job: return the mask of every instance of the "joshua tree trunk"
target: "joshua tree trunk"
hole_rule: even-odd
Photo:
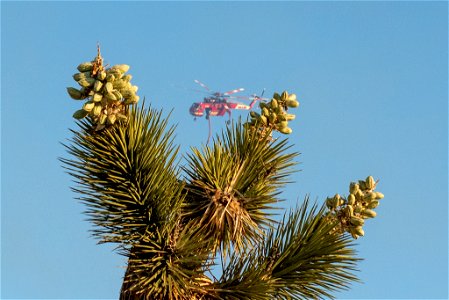
[[[119,300],[125,300],[138,299],[136,295],[129,291],[129,288],[131,288],[131,284],[129,283],[127,283],[126,279],[129,275],[130,269],[129,263],[128,265],[124,276],[124,278],[120,292],[120,295]]]

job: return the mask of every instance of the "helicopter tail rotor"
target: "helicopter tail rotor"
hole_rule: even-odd
[[[265,101],[269,100],[268,98],[264,98],[263,96],[266,89],[264,88],[261,94],[260,95],[260,96],[256,94],[251,95],[249,98],[250,99],[258,101]]]

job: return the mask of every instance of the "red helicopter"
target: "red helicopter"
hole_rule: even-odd
[[[210,116],[223,116],[226,112],[230,118],[227,122],[229,124],[231,116],[231,110],[235,109],[244,110],[250,110],[258,100],[269,100],[266,98],[262,98],[264,91],[262,93],[260,97],[256,95],[246,96],[230,96],[238,92],[244,91],[244,88],[240,88],[228,91],[224,93],[211,91],[205,84],[197,80],[193,80],[202,87],[211,95],[204,97],[202,102],[197,102],[193,103],[189,110],[190,114],[194,116],[196,121],[196,117],[201,117],[204,115],[209,124],[209,133],[207,142],[209,141],[211,134],[211,127]],[[252,100],[249,105],[237,102],[228,102],[229,99],[239,99]]]

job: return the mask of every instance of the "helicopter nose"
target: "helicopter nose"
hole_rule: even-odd
[[[201,116],[204,114],[200,111],[199,110],[199,109],[193,105],[193,106],[190,107],[189,111],[191,115],[197,116]]]

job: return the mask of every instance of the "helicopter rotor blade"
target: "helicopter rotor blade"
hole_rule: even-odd
[[[229,95],[239,92],[244,91],[244,88],[240,88],[236,89],[233,90],[229,91],[228,91],[222,94],[225,95],[227,95],[225,96]]]
[[[253,100],[253,97],[249,96],[229,96],[225,99],[234,99],[238,101],[244,101],[242,100],[246,101]]]
[[[261,101],[266,101],[270,99],[268,98],[264,98],[255,94],[251,94],[253,95],[245,96],[227,96],[227,99],[233,99],[250,100],[256,100],[254,99]]]
[[[195,79],[194,82],[198,84],[202,87],[206,89],[208,91],[210,91],[210,89],[203,83],[198,80]]]

